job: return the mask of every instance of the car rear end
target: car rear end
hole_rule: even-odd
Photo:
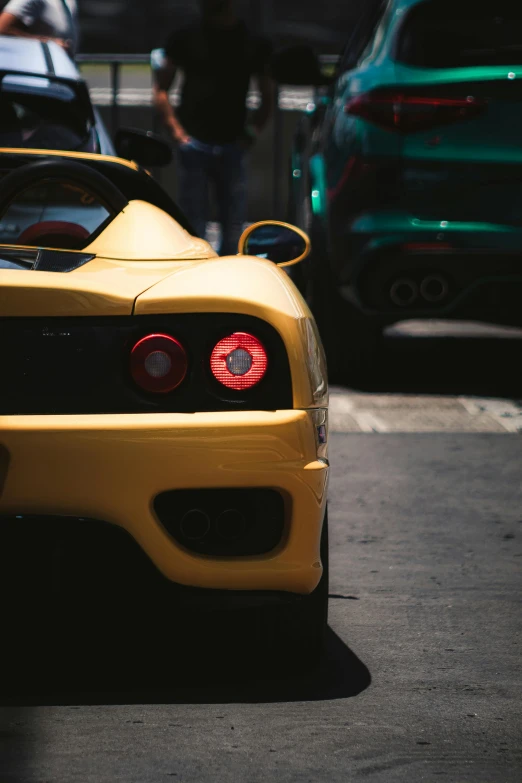
[[[341,222],[342,214],[351,213],[336,244],[338,264],[348,251],[355,260],[341,272],[343,285],[354,288],[360,308],[379,313],[388,321],[424,315],[473,318],[508,323],[520,323],[522,208],[522,6],[515,0],[501,0],[493,5],[460,0],[399,1],[391,5],[382,22],[382,37],[377,34],[373,49],[356,80],[350,80],[344,100],[345,135],[352,140],[353,159],[346,185],[331,189],[333,220]]]
[[[0,325],[6,368],[0,392],[0,511],[5,553],[12,550],[6,543],[39,528],[73,541],[75,532],[100,530],[99,547],[115,528],[126,532],[162,576],[179,586],[217,590],[305,595],[314,591],[321,578],[320,540],[326,502],[327,468],[326,386],[324,360],[317,334],[301,303],[292,301],[284,273],[277,271],[281,285],[273,287],[274,269],[268,262],[218,259],[189,264],[178,264],[165,271],[152,270],[140,293],[139,269],[131,271],[128,291],[124,289],[125,265],[91,257],[75,270],[57,263],[66,253],[37,254],[36,271],[27,252],[5,253],[10,264],[0,271],[5,284]],[[230,277],[245,291],[257,280],[259,298],[234,300]],[[112,285],[111,280],[121,280],[117,299],[102,291]],[[26,545],[21,551],[23,571],[30,566]]]

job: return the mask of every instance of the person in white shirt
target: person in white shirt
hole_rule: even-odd
[[[70,55],[74,57],[78,43],[78,12],[76,0],[9,0],[0,13],[0,35],[9,35],[35,38],[45,41],[53,40],[67,50]]]

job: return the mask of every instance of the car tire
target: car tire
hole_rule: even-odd
[[[278,607],[275,619],[275,663],[280,667],[294,671],[307,671],[317,667],[320,663],[323,655],[328,616],[329,574],[328,515],[326,510],[324,519],[321,540],[321,559],[323,567],[322,577],[317,587],[311,594],[301,597],[294,602]]]

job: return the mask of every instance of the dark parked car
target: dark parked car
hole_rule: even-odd
[[[299,283],[306,291],[321,328],[333,375],[370,365],[385,326],[408,319],[431,318],[461,319],[513,325],[522,325],[522,3],[518,0],[498,0],[493,4],[470,0],[380,0],[368,5],[345,49],[334,79],[324,79],[310,50],[285,51],[275,58],[274,71],[280,83],[320,85],[315,110],[305,116],[293,149],[291,172],[292,220],[311,234],[313,253]]]
[[[144,166],[166,165],[171,160],[171,151],[164,142],[144,131],[129,129],[119,130],[113,143],[97,110],[93,107],[87,85],[73,62],[61,47],[53,42],[44,43],[34,39],[0,36],[0,147],[31,148],[99,153],[105,155],[129,158]]]

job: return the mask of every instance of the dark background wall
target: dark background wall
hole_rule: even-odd
[[[197,17],[198,0],[79,0],[82,28],[81,52],[146,52],[163,45],[168,31],[186,24]],[[310,43],[320,54],[338,53],[346,39],[362,6],[375,0],[236,0],[237,10],[252,28],[269,35],[277,46],[301,42]],[[289,157],[292,138],[298,118],[298,112],[284,112],[276,137],[271,123],[249,157],[249,219],[270,218],[284,218],[286,214]],[[122,124],[146,126],[151,123],[150,112],[142,110],[124,109],[120,115]],[[176,164],[156,174],[163,185],[174,195],[176,191]],[[281,170],[276,174],[272,162],[276,145],[281,151]],[[278,189],[280,207],[275,211],[273,196],[274,188]]]
[[[127,53],[147,52],[154,48],[162,46],[169,31],[197,18],[198,0],[79,0],[82,30],[81,52]],[[252,28],[269,35],[277,46],[301,42],[309,43],[320,53],[338,53],[346,39],[362,6],[375,0],[236,0],[237,10]],[[289,154],[292,138],[299,116],[297,111],[284,112],[277,135],[271,122],[249,157],[249,219],[286,217]],[[151,127],[153,114],[147,110],[128,109],[120,110],[120,124]],[[156,174],[164,186],[174,194],[176,190],[176,163],[171,167]],[[281,170],[276,173],[272,163],[275,147],[281,150]],[[275,211],[273,197],[274,187],[279,191],[280,207]]]
[[[197,18],[197,0],[78,0],[81,24],[81,53],[144,53],[163,45],[169,31]],[[339,52],[363,6],[376,0],[236,0],[237,10],[253,29],[269,35],[277,46],[300,42],[312,44],[317,52],[327,54]],[[285,217],[289,172],[289,154],[292,136],[300,114],[295,111],[284,111],[278,133],[274,133],[273,122],[269,125],[249,157],[250,182],[249,195],[249,219]],[[140,107],[121,107],[117,124],[151,129],[158,126],[151,108]],[[176,163],[156,174],[162,183],[173,194],[176,189]],[[272,161],[276,147],[280,150],[281,168],[276,173]],[[110,129],[112,115],[109,109],[102,107],[101,112]],[[280,194],[280,207],[275,211],[273,197],[275,187]],[[0,10],[5,6],[7,0],[0,0]]]
[[[79,0],[82,28],[82,52],[137,52],[148,51],[163,44],[166,30],[185,24],[197,15],[197,0]],[[303,40],[315,45],[318,50],[325,53],[334,53],[338,51],[361,7],[372,0],[236,0],[239,14],[257,29],[261,28],[272,35],[277,43],[285,44]]]
[[[85,53],[99,53],[103,52],[126,53],[146,52],[163,44],[167,30],[183,25],[197,16],[197,0],[78,0],[82,31],[81,51]],[[251,26],[269,33],[278,44],[283,44],[305,41],[313,45],[322,53],[337,53],[351,28],[361,8],[374,0],[236,0],[237,11]],[[5,6],[8,0],[0,0],[0,10]]]

